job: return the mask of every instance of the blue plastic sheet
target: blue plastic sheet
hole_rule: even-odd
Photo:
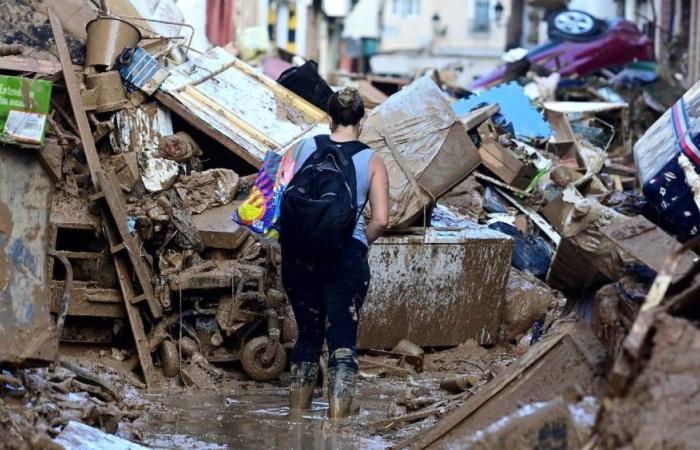
[[[544,239],[540,237],[532,237],[526,236],[515,227],[509,224],[502,222],[496,222],[489,225],[488,227],[503,233],[514,238],[515,244],[511,262],[512,266],[519,270],[527,270],[540,279],[544,279],[551,264],[551,260],[554,252]]]
[[[489,186],[485,190],[483,198],[483,207],[487,212],[492,213],[508,213],[508,206],[506,202],[496,190]]]
[[[501,111],[493,118],[499,126],[506,129],[512,126],[513,134],[517,139],[527,141],[538,141],[548,139],[552,134],[552,130],[541,113],[532,106],[529,99],[525,94],[522,87],[516,82],[502,84],[473,96],[453,102],[451,107],[457,116],[463,116],[484,105],[497,103]]]

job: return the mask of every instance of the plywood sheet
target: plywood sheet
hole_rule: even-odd
[[[175,68],[161,87],[162,94],[158,97],[168,104],[168,100],[177,102],[183,109],[174,111],[181,115],[190,115],[211,128],[211,133],[228,140],[232,149],[248,162],[259,166],[267,150],[283,151],[302,138],[328,132],[324,112],[292,93],[222,49],[217,47],[189,62]],[[162,99],[164,94],[170,98]]]

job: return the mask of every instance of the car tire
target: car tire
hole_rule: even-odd
[[[267,364],[262,361],[262,357],[266,349],[268,340],[268,336],[260,336],[252,339],[246,343],[242,350],[241,358],[241,362],[244,372],[252,379],[258,381],[270,381],[278,378],[286,366],[287,358],[286,352],[282,345],[278,343],[273,357],[271,361]]]
[[[599,36],[606,30],[606,23],[597,19],[590,14],[579,10],[570,10],[566,9],[552,13],[548,19],[548,35],[550,39],[557,40],[564,40],[583,41],[590,40]]]

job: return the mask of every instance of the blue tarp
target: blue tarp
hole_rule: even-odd
[[[473,110],[485,105],[497,103],[501,111],[493,118],[498,125],[507,129],[511,126],[515,137],[520,140],[529,141],[547,140],[552,134],[552,130],[541,113],[532,106],[529,99],[525,94],[521,86],[516,81],[502,84],[470,97],[462,99],[452,103],[451,107],[457,116],[464,116]]]

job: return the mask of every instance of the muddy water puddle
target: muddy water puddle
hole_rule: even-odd
[[[150,413],[144,437],[147,444],[155,448],[205,448],[210,449],[227,448],[264,449],[384,449],[390,444],[379,437],[366,437],[357,432],[362,424],[387,417],[393,396],[385,392],[377,392],[370,388],[362,388],[354,406],[357,410],[352,418],[341,424],[332,424],[326,417],[328,404],[321,396],[315,397],[312,410],[292,414],[287,406],[287,391],[282,388],[224,393],[187,393],[167,394],[158,400],[165,405],[165,411]]]

